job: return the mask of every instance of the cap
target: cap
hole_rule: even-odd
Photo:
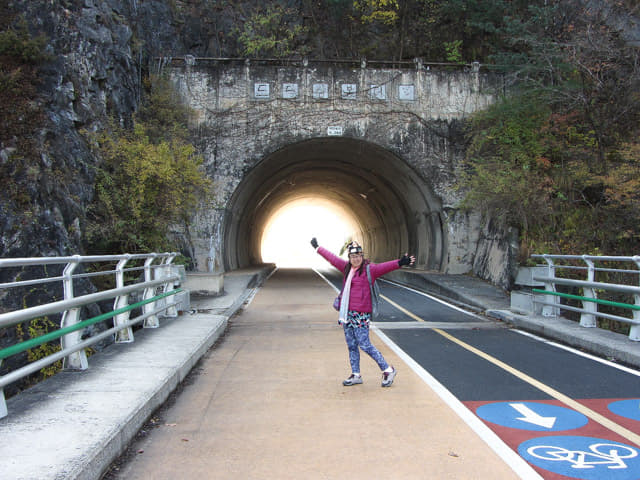
[[[348,254],[362,254],[363,251],[361,246],[357,244],[351,244],[348,249]]]

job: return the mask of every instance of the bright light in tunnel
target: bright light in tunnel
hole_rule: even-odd
[[[335,203],[322,199],[314,199],[309,198],[294,201],[284,206],[275,212],[268,222],[263,233],[261,243],[262,262],[273,263],[282,268],[325,267],[329,265],[324,259],[317,254],[310,244],[310,240],[315,236],[321,245],[337,254],[345,242],[357,229],[357,225],[354,219],[345,210]]]

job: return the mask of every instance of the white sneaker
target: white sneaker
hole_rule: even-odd
[[[346,386],[352,386],[357,384],[361,384],[363,383],[362,376],[358,375],[351,374],[350,377],[343,381],[343,385]]]
[[[395,368],[392,365],[392,371],[390,372],[383,372],[382,377],[382,382],[381,386],[384,387],[389,387],[391,386],[393,382],[397,372]]]

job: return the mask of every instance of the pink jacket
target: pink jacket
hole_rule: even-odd
[[[349,310],[355,310],[361,312],[372,312],[371,296],[365,267],[360,275],[356,272],[352,280],[349,301]],[[400,268],[398,264],[398,260],[392,260],[390,261],[378,264],[370,263],[370,269],[372,281],[385,274]],[[317,252],[337,269],[343,273],[348,263],[348,261],[337,256],[323,247],[318,247]],[[343,283],[347,279],[343,277]]]

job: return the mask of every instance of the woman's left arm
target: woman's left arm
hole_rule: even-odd
[[[385,262],[378,264],[371,264],[370,269],[372,276],[374,280],[379,277],[394,270],[398,269],[405,265],[413,265],[415,261],[415,257],[405,254],[401,259]]]
[[[377,264],[370,264],[370,271],[373,278],[372,279],[374,280],[379,277],[394,270],[399,269],[398,259],[389,261]]]

